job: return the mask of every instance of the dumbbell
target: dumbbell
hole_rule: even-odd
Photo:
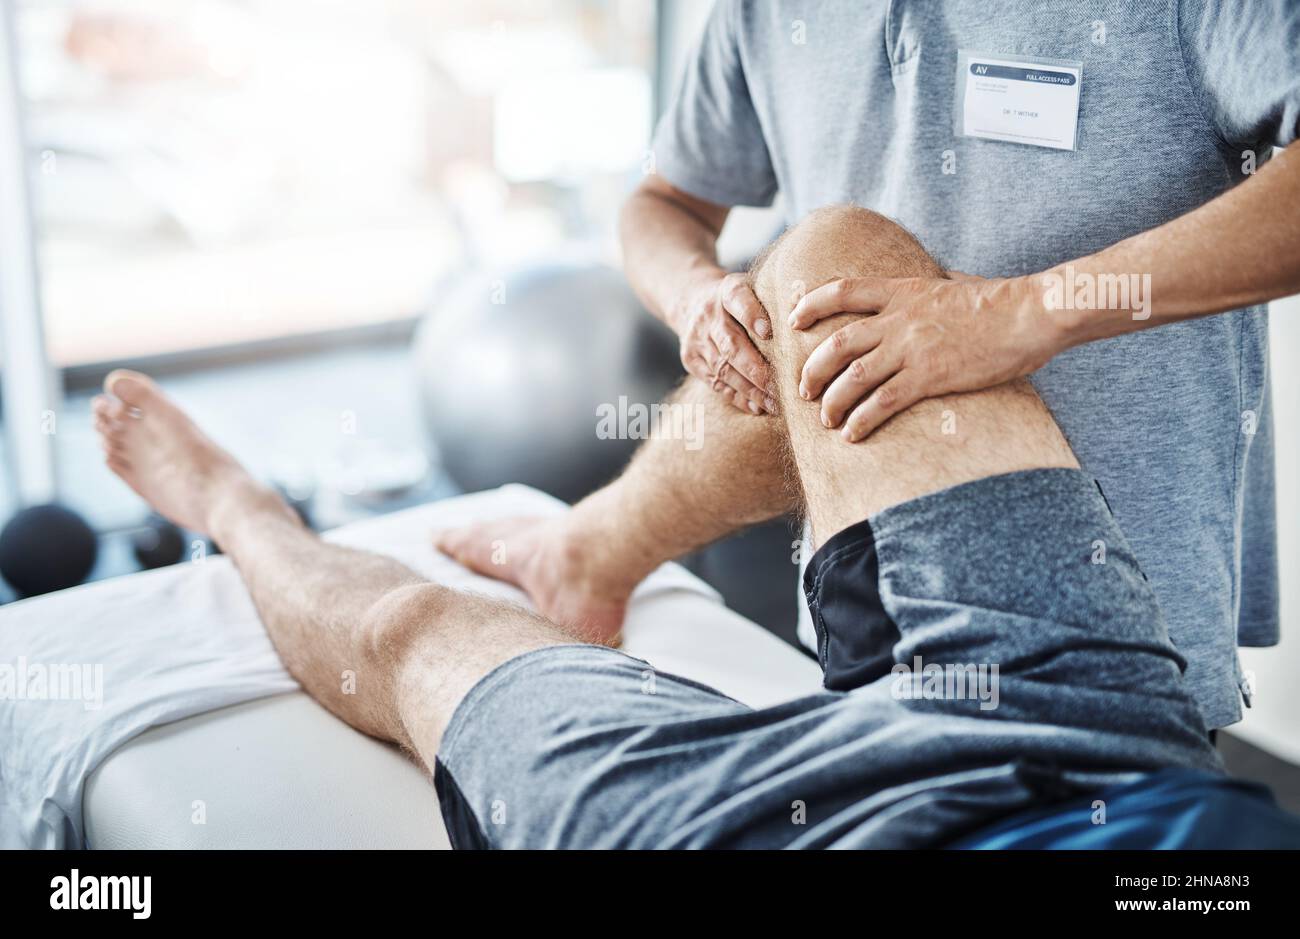
[[[20,597],[34,596],[81,584],[90,573],[99,554],[96,533],[77,513],[61,505],[50,503],[28,507],[16,513],[0,532],[0,573]]]
[[[31,597],[78,585],[89,576],[99,555],[98,535],[77,512],[54,502],[28,507],[16,513],[0,532],[0,573],[20,597]],[[102,535],[126,535],[130,538],[133,555],[143,569],[154,569],[179,562],[184,555],[185,539],[180,529],[157,514],[149,516],[141,525],[105,530]]]
[[[75,511],[55,502],[28,507],[16,513],[0,532],[0,573],[20,597],[30,597],[78,585],[89,576],[98,557],[98,536],[129,536],[133,555],[142,569],[155,569],[178,563],[185,557],[186,537],[180,528],[154,512],[138,525],[104,529],[99,534]],[[306,526],[311,527],[311,494],[300,490],[292,494],[287,487],[276,485]],[[220,554],[220,549],[209,541],[209,553]]]
[[[143,525],[129,532],[134,557],[143,569],[156,569],[181,562],[185,552],[185,538],[180,528],[159,515],[152,513]]]

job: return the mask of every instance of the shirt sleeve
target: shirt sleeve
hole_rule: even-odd
[[[1232,146],[1272,145],[1283,148],[1300,137],[1300,3],[1295,0],[1177,0],[1177,27],[1187,73],[1203,112],[1223,141]]]
[[[653,150],[655,170],[673,185],[701,199],[723,205],[770,206],[778,188],[766,140],[752,98],[742,58],[740,24],[743,12],[741,0],[720,0],[714,6],[701,39],[690,56],[686,72],[654,135]]]

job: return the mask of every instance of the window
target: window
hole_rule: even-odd
[[[57,367],[136,358],[405,319],[421,312],[442,280],[473,263],[504,263],[578,243],[596,254],[611,255],[616,206],[640,168],[650,132],[654,21],[653,0],[490,2],[446,0],[24,0],[18,4],[18,41],[31,156],[45,330],[51,363]]]

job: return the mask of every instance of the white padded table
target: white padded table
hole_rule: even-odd
[[[86,840],[91,848],[448,848],[431,780],[397,749],[354,731],[299,691],[249,701],[152,728],[119,747],[88,776],[82,805]],[[657,669],[690,677],[757,707],[818,691],[821,674],[813,661],[752,622],[725,608],[701,583],[694,588],[661,590],[634,599],[625,630],[625,650],[653,663]],[[331,539],[382,551],[403,544],[399,557],[419,568],[417,555],[432,529],[445,523],[436,504],[347,527],[330,534]],[[177,602],[174,587],[165,602]]]

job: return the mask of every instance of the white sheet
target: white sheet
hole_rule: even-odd
[[[0,686],[0,847],[54,848],[83,846],[82,793],[85,777],[119,746],[151,727],[230,705],[298,688],[281,664],[234,569],[225,557],[211,557],[201,562],[99,582],[0,608],[0,666],[12,681],[21,659],[30,677],[50,666],[84,665],[102,668],[102,705],[80,699],[41,700],[30,686],[26,699],[14,700],[16,688]],[[563,504],[527,487],[509,487],[440,502],[340,528],[326,536],[335,542],[382,549],[436,582],[526,603],[526,597],[514,588],[472,574],[430,549],[430,531],[492,516],[562,512]],[[721,602],[709,587],[677,565],[665,565],[638,587],[633,603],[662,592],[687,591]]]

